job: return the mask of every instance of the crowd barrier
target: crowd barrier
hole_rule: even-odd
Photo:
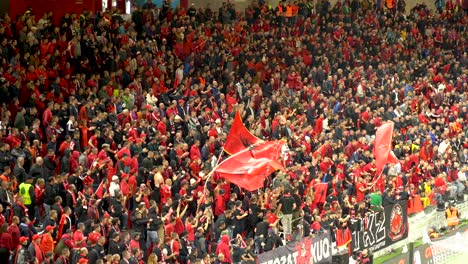
[[[367,248],[373,251],[379,250],[390,246],[399,241],[406,239],[408,235],[408,228],[407,201],[399,201],[391,206],[385,207],[383,211],[369,214],[364,220],[350,220],[353,226],[352,239],[352,246],[353,250],[360,250]],[[257,263],[261,264],[292,263],[310,263],[304,260],[312,259],[314,264],[321,263],[331,263],[332,257],[344,252],[339,252],[328,233],[310,237],[305,237],[300,241],[291,243],[259,255]]]
[[[439,229],[447,226],[445,215],[445,211],[441,211],[433,210],[429,212],[421,211],[410,216],[408,214],[412,205],[408,205],[406,201],[400,201],[393,206],[385,208],[383,212],[370,214],[366,221],[360,221],[358,229],[352,233],[352,244],[354,250],[370,249],[373,253],[374,259],[402,247],[414,242],[423,237],[423,234],[427,234],[429,228],[432,227]],[[312,258],[315,263],[330,263],[332,256],[336,254],[337,250],[328,233],[312,237],[307,237],[298,242],[292,243],[287,245],[259,255],[258,260],[258,264],[291,263],[301,263],[297,261],[304,258]],[[468,216],[468,201],[456,205],[460,213],[460,219],[465,220]],[[426,251],[426,247],[422,247],[414,252],[424,254]]]
[[[309,263],[320,264],[331,263],[332,257],[332,241],[329,233],[322,234],[312,237],[304,237],[301,241],[290,243],[286,245],[264,253],[259,255],[257,262],[259,264],[300,263]]]
[[[447,227],[447,224],[445,216],[445,211],[438,211],[434,209],[433,211],[427,212],[424,211],[410,216],[408,221],[409,227],[409,233],[408,237],[381,250],[374,251],[374,259],[386,254],[397,249],[405,246],[422,238],[423,234],[427,234],[429,228],[434,227],[437,229]],[[455,205],[460,213],[461,220],[465,220],[468,219],[468,201],[463,202]]]

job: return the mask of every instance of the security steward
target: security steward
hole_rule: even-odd
[[[448,208],[447,208],[445,213],[446,215],[447,225],[450,229],[454,229],[459,223],[459,219],[460,217],[459,212],[452,202],[449,206]]]
[[[34,220],[35,212],[35,195],[33,183],[33,179],[32,177],[28,175],[25,182],[21,183],[19,186],[19,195],[22,197],[24,202],[24,206],[28,209],[28,214],[31,221]]]

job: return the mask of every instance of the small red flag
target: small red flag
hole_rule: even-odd
[[[336,247],[339,249],[343,247],[347,247],[350,242],[351,244],[352,238],[352,236],[350,231],[349,228],[341,229],[343,228],[337,228],[336,231]]]
[[[95,194],[97,198],[98,197],[99,199],[103,199],[102,198],[104,194],[104,181],[101,181],[101,182],[97,189],[96,190]]]
[[[265,178],[278,169],[283,169],[283,166],[277,162],[281,152],[281,149],[284,143],[283,141],[271,141],[269,142],[262,142],[254,145],[235,154],[228,158],[217,167],[214,172],[218,176],[249,191],[253,191],[263,187],[263,185]]]
[[[319,183],[314,186],[315,190],[314,201],[315,204],[324,203],[326,199],[327,195],[328,188],[328,184],[326,183]]]
[[[229,133],[227,136],[225,144],[224,149],[228,154],[232,155],[246,149],[247,148],[252,145],[261,142],[262,140],[258,138],[248,131],[248,130],[244,125],[239,113],[237,111],[234,119]]]

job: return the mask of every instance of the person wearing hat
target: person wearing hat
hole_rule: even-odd
[[[50,225],[48,226],[46,226],[45,231],[42,237],[40,245],[42,252],[46,253],[51,252],[53,253],[55,245],[54,247],[54,243],[53,234],[55,227]]]
[[[27,249],[28,239],[29,241],[28,237],[25,237],[23,236],[19,238],[19,244],[16,252],[15,261],[14,263],[16,264],[20,264],[27,263],[30,261],[31,257],[29,254],[29,252]]]
[[[41,264],[44,259],[44,254],[41,249],[40,247],[41,235],[37,234],[32,235],[32,239],[28,249],[30,255],[35,257],[38,261]]]
[[[117,175],[113,175],[115,176],[112,176],[110,185],[108,191],[110,196],[114,197],[116,193],[120,191],[119,177]]]

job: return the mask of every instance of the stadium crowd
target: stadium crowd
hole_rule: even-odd
[[[167,1],[160,9],[149,1],[141,7],[134,6],[128,21],[115,9],[95,13],[67,14],[55,25],[52,12],[38,17],[32,9],[14,18],[4,15],[0,21],[0,95],[1,107],[0,180],[0,260],[10,259],[11,263],[255,263],[255,256],[303,235],[348,229],[372,211],[418,194],[432,203],[458,196],[465,191],[468,168],[468,109],[466,4],[448,0],[437,12],[420,5],[405,13],[405,2],[346,0],[331,6],[328,0],[283,2],[275,8],[261,0],[255,1],[241,14],[228,1],[218,10],[192,6],[186,11],[181,8],[173,10]],[[209,173],[226,155],[222,147],[236,110],[240,112],[247,128],[261,139],[286,139],[289,150],[284,156],[285,171],[275,172],[257,192],[247,192]],[[396,124],[393,150],[400,163],[388,165],[381,176],[383,184],[374,184],[377,177],[372,151],[376,128],[388,120]],[[324,201],[314,192],[321,183],[328,187]]]

